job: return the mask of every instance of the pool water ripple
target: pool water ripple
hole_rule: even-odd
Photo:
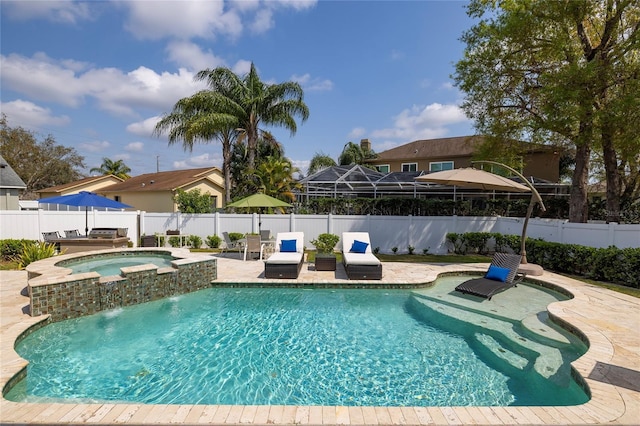
[[[481,350],[473,346],[466,337],[429,324],[419,315],[415,315],[411,291],[355,290],[237,289],[208,290],[82,318],[52,324],[33,333],[18,345],[17,351],[30,362],[26,379],[12,390],[6,398],[29,400],[59,398],[98,401],[124,401],[160,404],[311,405],[412,406],[501,405],[557,405],[559,393],[567,403],[582,403],[587,396],[573,381],[563,388],[540,378],[534,371],[509,377],[506,370],[491,368]]]

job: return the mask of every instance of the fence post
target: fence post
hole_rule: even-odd
[[[296,230],[296,220],[295,213],[291,212],[293,213],[290,213],[290,219],[289,223],[290,223],[289,227],[290,232],[295,232]]]
[[[334,229],[333,221],[333,217],[332,213],[329,213],[327,217],[327,233],[333,233],[333,227]]]
[[[218,236],[221,236],[220,229],[220,216],[219,212],[215,212],[214,215],[214,234]]]
[[[608,225],[608,234],[609,246],[616,246],[615,242],[616,228],[618,224],[617,222],[610,222]]]

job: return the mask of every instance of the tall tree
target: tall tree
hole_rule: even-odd
[[[126,165],[122,159],[114,161],[110,159],[105,157],[100,167],[97,167],[90,169],[90,173],[98,173],[102,175],[112,175],[125,180],[130,178],[131,169]]]
[[[238,127],[245,135],[247,140],[249,169],[255,169],[255,160],[261,124],[269,126],[282,127],[289,130],[293,136],[297,130],[296,117],[300,117],[303,123],[309,117],[309,110],[303,100],[304,96],[301,86],[294,82],[287,82],[276,84],[267,84],[261,81],[254,64],[252,63],[248,74],[241,78],[227,68],[219,67],[220,68],[202,70],[196,76],[197,80],[206,81],[211,91],[219,92],[226,96],[232,104],[234,113],[238,120]]]
[[[25,183],[27,187],[23,196],[26,199],[36,198],[35,191],[75,181],[83,177],[79,170],[84,168],[84,157],[78,154],[74,148],[65,147],[57,144],[54,138],[50,135],[38,142],[34,133],[21,127],[11,128],[6,117],[3,113],[0,119],[0,151],[5,159]]]
[[[167,114],[156,124],[154,132],[157,136],[168,132],[168,139],[169,145],[181,142],[185,151],[191,152],[195,143],[206,143],[213,140],[217,140],[222,144],[223,164],[223,173],[225,181],[225,202],[231,202],[232,174],[232,148],[239,135],[238,127],[239,123],[238,116],[242,114],[239,104],[231,99],[234,93],[231,88],[219,84],[215,90],[203,90],[190,97],[181,99],[175,104],[171,113]]]
[[[607,181],[608,219],[619,220],[621,168],[625,168],[619,151],[638,151],[638,137],[629,137],[633,121],[628,119],[628,113],[640,109],[640,98],[637,91],[640,72],[639,37],[640,6],[636,0],[581,0],[567,1],[545,0],[526,0],[497,2],[489,0],[472,0],[468,6],[468,15],[481,20],[463,35],[462,39],[467,45],[463,59],[456,64],[455,82],[466,95],[462,106],[468,116],[474,119],[478,132],[500,140],[527,140],[538,143],[565,145],[576,153],[571,188],[569,221],[584,222],[587,218],[587,186],[592,155],[596,150],[602,152]],[[636,93],[629,93],[630,86]]]
[[[363,149],[361,145],[351,142],[347,142],[344,147],[339,157],[338,162],[341,165],[349,165],[353,164],[364,165],[367,159],[371,159],[376,157],[376,153],[371,149]]]
[[[308,174],[310,175],[315,173],[325,168],[331,167],[337,165],[336,161],[328,155],[321,153],[316,153],[311,160],[309,165]]]
[[[259,191],[267,195],[289,202],[295,201],[295,195],[294,190],[299,190],[303,186],[292,177],[297,170],[288,159],[280,157],[273,157],[271,156],[266,158],[257,168],[255,173],[259,184]]]

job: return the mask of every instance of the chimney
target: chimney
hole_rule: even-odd
[[[361,139],[360,144],[361,149],[366,152],[371,150],[371,141],[370,143],[369,139]]]

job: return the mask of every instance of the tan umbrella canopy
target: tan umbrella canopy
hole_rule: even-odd
[[[512,192],[531,192],[530,188],[514,181],[498,175],[474,168],[462,168],[458,169],[448,170],[426,174],[415,178],[416,181],[438,183],[438,184],[488,190],[496,190]]]
[[[474,168],[462,168],[431,173],[415,178],[416,181],[437,183],[447,185],[488,190],[497,190],[511,192],[532,192],[532,197],[524,220],[521,238],[521,245],[522,263],[527,264],[526,251],[525,245],[527,225],[535,203],[539,203],[544,212],[545,208],[540,196],[533,186],[529,187],[498,175]],[[520,173],[509,167],[503,164],[491,161],[481,161],[483,162],[498,165],[514,173],[526,182],[526,179]],[[531,269],[533,275],[540,275],[543,270],[535,265],[530,265],[537,267]]]

